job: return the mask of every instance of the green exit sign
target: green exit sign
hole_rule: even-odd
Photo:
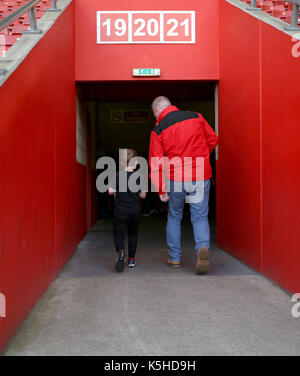
[[[133,77],[160,77],[161,74],[160,69],[154,68],[136,68],[134,69],[133,70]]]

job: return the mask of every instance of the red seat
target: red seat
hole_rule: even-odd
[[[23,25],[16,25],[14,26],[10,26],[7,28],[10,35],[22,35],[22,33],[25,29]]]
[[[258,0],[256,4],[257,4],[257,7],[262,9],[263,11],[288,23],[292,23],[291,22],[293,7],[293,3],[283,0]],[[250,0],[239,0],[249,5],[253,2]],[[299,14],[299,19],[300,17],[300,12]]]
[[[274,7],[272,14],[274,17],[278,17],[279,18],[283,16],[284,15],[286,15],[286,9],[284,5],[278,5]]]

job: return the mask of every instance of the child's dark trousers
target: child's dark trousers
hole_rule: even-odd
[[[113,231],[115,247],[117,252],[121,250],[125,250],[125,238],[128,230],[128,258],[135,258],[136,251],[137,247],[138,235],[139,225],[141,214],[140,212],[130,212],[118,209],[114,213],[114,231]]]

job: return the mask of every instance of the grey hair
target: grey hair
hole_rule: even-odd
[[[169,99],[163,96],[160,96],[156,98],[155,99],[152,104],[152,109],[153,113],[156,118],[157,119],[163,110],[172,105]]]

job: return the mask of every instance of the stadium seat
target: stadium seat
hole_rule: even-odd
[[[3,36],[1,39],[1,44],[5,43],[4,48],[6,50],[12,46],[21,36],[23,31],[29,28],[30,24],[29,14],[22,17],[17,21],[12,24],[6,29],[0,32],[0,37]],[[20,7],[26,4],[30,0],[0,0],[0,20],[2,20]],[[36,7],[36,18],[38,19],[42,18],[45,12],[51,5],[51,0],[42,0]],[[3,46],[1,46],[3,50]]]
[[[287,1],[281,0],[258,0],[257,3],[257,7],[262,9],[265,12],[290,24],[292,16],[293,4]],[[249,5],[251,5],[251,0],[239,0]],[[299,15],[299,20],[298,24],[300,27],[300,12]]]

